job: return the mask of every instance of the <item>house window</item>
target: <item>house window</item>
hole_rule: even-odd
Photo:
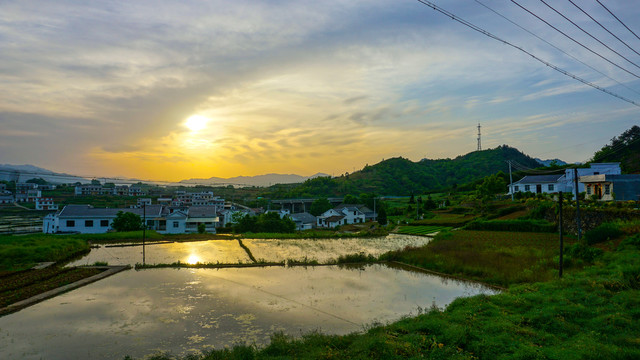
[[[147,226],[149,227],[153,227],[154,225],[154,220],[147,220]]]
[[[67,220],[66,222],[66,226],[69,227],[75,227],[75,221],[73,220]]]
[[[524,190],[526,191],[530,191],[530,185],[524,185]]]
[[[173,221],[173,228],[178,228],[179,226],[179,222],[177,221]]]
[[[549,184],[548,187],[548,191],[554,191],[554,184]]]
[[[608,195],[610,194],[610,184],[605,184],[604,186],[605,194]]]
[[[517,186],[514,186],[514,191],[519,191],[519,186],[515,185]]]
[[[100,220],[100,226],[103,227],[108,227],[109,225],[109,220]]]
[[[591,185],[587,185],[586,190],[587,195],[591,195]]]
[[[85,220],[85,227],[93,227],[93,220]]]

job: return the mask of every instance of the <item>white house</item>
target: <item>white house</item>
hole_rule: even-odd
[[[165,227],[163,231],[161,227],[156,230],[161,233],[173,234],[177,234],[186,233],[186,223],[188,216],[187,214],[183,212],[178,210],[171,213],[165,216]]]
[[[355,205],[348,205],[342,204],[334,208],[328,210],[319,216],[317,218],[317,227],[332,228],[341,225],[359,223],[364,223],[366,218],[364,213]]]
[[[520,180],[509,185],[509,194],[520,192],[545,193],[570,192],[574,193],[574,198],[576,194],[574,177],[575,169],[565,169],[565,174],[547,175],[540,175],[526,176]],[[578,177],[597,175],[621,175],[620,163],[592,163],[589,168],[577,168]],[[578,182],[578,193],[585,191],[585,184]]]
[[[36,210],[58,210],[58,205],[54,204],[53,198],[48,198],[38,197],[40,198],[36,198],[35,205]]]
[[[89,205],[67,205],[60,211],[53,215],[53,219],[43,222],[43,232],[53,233],[62,232],[93,233],[105,233],[111,229],[112,222],[116,218],[118,211],[135,213],[141,217],[145,216],[147,220],[147,224],[155,222],[153,219],[160,217],[162,212],[162,206],[156,205],[149,206],[144,209],[94,208]]]
[[[11,204],[15,202],[15,199],[13,195],[11,194],[0,194],[0,204]]]
[[[304,212],[305,213],[297,213],[288,215],[292,221],[296,224],[296,230],[300,231],[305,230],[313,229],[316,225],[316,217],[308,213]]]

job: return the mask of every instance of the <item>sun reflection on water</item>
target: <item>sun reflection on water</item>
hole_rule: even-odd
[[[190,254],[186,261],[187,264],[194,265],[201,262],[202,261],[200,257],[194,254]]]

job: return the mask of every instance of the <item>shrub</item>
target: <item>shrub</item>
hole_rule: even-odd
[[[581,259],[586,262],[591,263],[598,257],[603,253],[603,250],[596,248],[591,247],[583,244],[573,244],[575,245],[567,246],[564,250],[565,254],[574,259]]]
[[[617,237],[622,235],[622,231],[618,225],[613,223],[604,223],[599,226],[593,229],[586,232],[584,238],[587,244],[594,244],[603,242]]]

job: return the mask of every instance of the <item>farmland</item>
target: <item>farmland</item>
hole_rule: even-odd
[[[441,226],[400,226],[397,231],[397,233],[411,235],[423,235],[421,236],[433,234],[437,232],[451,230],[451,227]]]

